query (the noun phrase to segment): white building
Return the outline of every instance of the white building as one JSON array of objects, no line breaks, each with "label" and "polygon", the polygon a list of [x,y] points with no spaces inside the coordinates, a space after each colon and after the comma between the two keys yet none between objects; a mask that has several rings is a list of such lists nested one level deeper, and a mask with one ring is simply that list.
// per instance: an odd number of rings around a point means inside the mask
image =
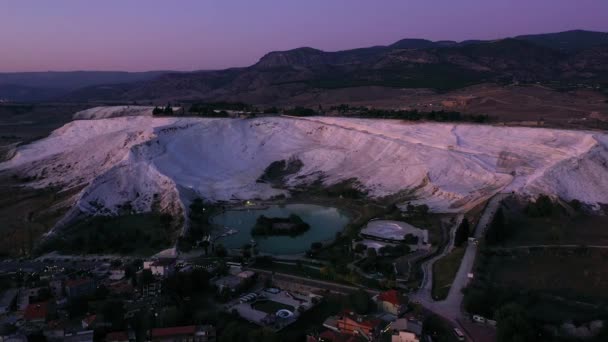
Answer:
[{"label": "white building", "polygon": [[176,263],[175,259],[160,259],[154,260],[144,261],[144,266],[143,264],[144,269],[149,269],[154,276],[162,277],[166,277],[173,273],[175,269],[175,263]]}]

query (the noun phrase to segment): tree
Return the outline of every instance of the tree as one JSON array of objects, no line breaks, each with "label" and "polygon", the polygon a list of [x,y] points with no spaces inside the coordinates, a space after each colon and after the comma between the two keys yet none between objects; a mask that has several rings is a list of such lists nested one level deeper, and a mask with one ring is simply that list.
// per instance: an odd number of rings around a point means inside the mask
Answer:
[{"label": "tree", "polygon": [[154,282],[154,277],[150,269],[144,269],[142,272],[141,280],[141,284],[144,286],[148,285]]},{"label": "tree", "polygon": [[110,300],[103,303],[102,312],[105,320],[111,322],[113,329],[122,329],[124,326],[124,318],[125,312],[123,302],[118,300]]},{"label": "tree", "polygon": [[375,249],[373,248],[368,248],[367,251],[367,257],[370,258],[375,258],[377,257],[377,253]]},{"label": "tree", "polygon": [[226,248],[222,245],[221,244],[217,244],[215,247],[215,253],[217,257],[223,258],[227,256],[227,252]]},{"label": "tree", "polygon": [[159,115],[163,113],[163,109],[162,109],[157,106],[155,106],[155,108],[153,110],[153,115]]},{"label": "tree", "polygon": [[367,247],[367,246],[361,243],[360,243],[355,246],[355,252],[358,253],[362,253],[366,251]]},{"label": "tree", "polygon": [[420,214],[424,217],[428,214],[429,210],[429,209],[428,205],[424,204],[422,204],[417,207]]},{"label": "tree", "polygon": [[509,303],[498,309],[495,315],[497,322],[497,342],[517,342],[536,341],[535,336],[535,332],[525,309],[521,305],[514,303]]},{"label": "tree", "polygon": [[201,243],[201,247],[204,249],[205,255],[206,256],[208,256],[208,249],[210,245],[210,242],[207,240],[203,240]]},{"label": "tree", "polygon": [[467,240],[469,236],[469,222],[467,218],[465,217],[462,221],[460,225],[458,227],[455,233],[454,245],[458,247],[462,246]]},{"label": "tree", "polygon": [[507,237],[507,231],[505,223],[504,213],[503,212],[502,207],[499,207],[494,216],[486,232],[485,238],[488,244],[492,245],[504,242]]},{"label": "tree", "polygon": [[163,111],[165,113],[163,114],[172,115],[173,113],[173,109],[170,103],[168,103],[166,107],[165,107]]},{"label": "tree", "polygon": [[364,290],[360,289],[348,296],[348,301],[350,305],[357,314],[365,314],[369,312],[370,308],[370,295]]}]

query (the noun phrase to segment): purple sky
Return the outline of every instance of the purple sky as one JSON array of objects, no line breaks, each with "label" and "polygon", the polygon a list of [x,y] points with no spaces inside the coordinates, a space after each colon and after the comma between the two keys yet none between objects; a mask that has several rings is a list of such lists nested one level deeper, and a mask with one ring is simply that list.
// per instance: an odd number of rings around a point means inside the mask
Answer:
[{"label": "purple sky", "polygon": [[574,29],[608,31],[608,0],[292,0],[129,0],[107,0],[93,1],[71,0],[2,0],[0,4],[0,71],[128,70],[135,71],[167,69],[178,70],[213,69],[254,64],[265,52],[309,46],[329,51],[388,44],[403,38],[424,38],[434,40],[490,39],[522,34],[553,32]]}]

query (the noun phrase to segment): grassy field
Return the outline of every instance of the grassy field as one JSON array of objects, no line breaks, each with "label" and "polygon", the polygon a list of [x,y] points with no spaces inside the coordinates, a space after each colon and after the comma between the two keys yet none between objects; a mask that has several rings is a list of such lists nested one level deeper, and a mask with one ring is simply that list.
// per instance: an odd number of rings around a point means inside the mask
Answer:
[{"label": "grassy field", "polygon": [[569,249],[563,248],[546,248],[535,250],[529,253],[522,251],[501,256],[497,255],[490,257],[487,267],[492,282],[501,286],[521,288],[574,299],[592,301],[596,299],[608,300],[608,269],[606,265],[608,261],[608,250],[588,248]]},{"label": "grassy field", "polygon": [[0,241],[0,255],[28,255],[35,246],[40,236],[50,230],[55,224],[68,210],[68,205],[60,205],[81,189],[71,189],[67,191],[60,191],[54,188],[36,189],[23,187],[18,179],[5,175],[0,177],[0,191],[2,195],[0,199],[0,233],[3,237]]},{"label": "grassy field", "polygon": [[608,225],[608,216],[601,216],[578,212],[579,213],[568,213],[563,209],[558,207],[551,215],[540,217],[531,217],[524,212],[524,204],[513,199],[509,199],[505,204],[505,215],[510,236],[505,243],[505,246],[540,245],[547,244],[598,245],[608,245],[608,230],[604,228]]},{"label": "grassy field", "polygon": [[467,247],[455,247],[449,254],[435,262],[433,266],[433,278],[432,295],[434,299],[445,299],[449,292],[452,283],[460,266],[463,257]]},{"label": "grassy field", "polygon": [[0,146],[15,142],[29,142],[46,136],[52,131],[62,126],[72,120],[73,113],[93,106],[89,104],[61,104],[47,103],[45,104],[0,104]]},{"label": "grassy field", "polygon": [[115,253],[144,256],[153,254],[161,250],[171,247],[175,238],[176,231],[170,216],[153,213],[144,213],[112,217],[97,216],[84,219],[62,230],[59,235],[42,246],[42,251],[48,251],[55,250],[66,253],[90,253],[94,254]]}]

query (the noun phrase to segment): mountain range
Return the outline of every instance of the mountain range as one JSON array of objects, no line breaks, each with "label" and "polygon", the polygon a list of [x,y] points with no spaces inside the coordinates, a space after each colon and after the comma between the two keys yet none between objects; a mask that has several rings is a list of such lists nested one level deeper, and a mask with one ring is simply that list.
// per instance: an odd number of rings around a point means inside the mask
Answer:
[{"label": "mountain range", "polygon": [[[325,92],[335,89],[347,89],[374,86],[400,89],[409,88],[426,88],[441,92],[487,82],[505,84],[516,82],[529,83],[552,83],[558,85],[585,84],[596,87],[608,85],[608,33],[577,30],[550,34],[527,35],[489,41],[469,40],[461,42],[417,39],[404,39],[387,46],[377,46],[332,52],[328,52],[308,47],[267,53],[256,63],[248,67],[209,71],[185,72],[158,72],[139,74],[130,74],[122,79],[116,78],[106,82],[102,74],[95,74],[95,82],[54,96],[58,100],[76,102],[98,101],[109,102],[146,101],[152,102],[169,101],[241,101],[254,104],[289,104],[292,98],[305,94]],[[0,73],[0,97],[7,97],[6,81]],[[15,87],[30,87],[34,85],[14,82]]]}]

